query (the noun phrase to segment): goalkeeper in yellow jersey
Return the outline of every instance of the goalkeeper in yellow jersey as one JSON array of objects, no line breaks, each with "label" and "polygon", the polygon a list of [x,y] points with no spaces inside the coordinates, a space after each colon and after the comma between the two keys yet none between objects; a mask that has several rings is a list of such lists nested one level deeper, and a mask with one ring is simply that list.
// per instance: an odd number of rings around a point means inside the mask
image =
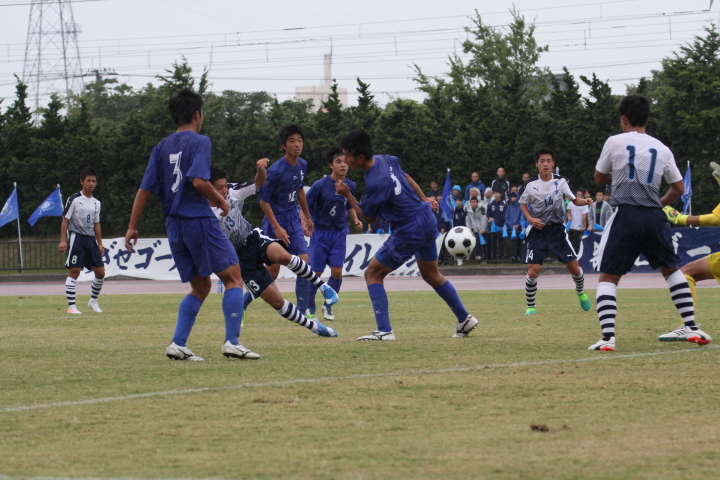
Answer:
[{"label": "goalkeeper in yellow jersey", "polygon": [[[681,270],[688,282],[692,293],[694,304],[696,297],[696,281],[714,279],[720,284],[720,252],[716,252],[694,261],[684,266]],[[694,216],[681,214],[670,206],[664,208],[669,221],[675,224],[699,227],[720,226],[720,204],[709,214]],[[688,340],[689,335],[694,332],[686,332],[685,327],[681,327],[658,338],[663,341]],[[713,176],[720,184],[720,165],[712,161]],[[706,338],[692,343],[705,344],[710,343],[711,339],[706,333]]]}]

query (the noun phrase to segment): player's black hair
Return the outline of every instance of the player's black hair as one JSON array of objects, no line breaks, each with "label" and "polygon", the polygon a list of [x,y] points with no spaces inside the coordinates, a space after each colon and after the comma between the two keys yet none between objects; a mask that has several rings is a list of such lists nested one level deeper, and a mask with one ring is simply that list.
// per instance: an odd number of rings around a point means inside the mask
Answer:
[{"label": "player's black hair", "polygon": [[470,201],[475,200],[477,202],[479,202],[477,197],[475,196],[474,196],[470,198]]},{"label": "player's black hair", "polygon": [[621,116],[626,116],[631,125],[635,127],[642,127],[648,124],[650,112],[650,100],[642,94],[632,94],[624,97],[621,101],[618,109]]},{"label": "player's black hair", "polygon": [[285,145],[287,140],[291,135],[295,134],[299,134],[303,141],[305,140],[303,127],[298,124],[294,123],[289,123],[282,127],[279,133],[279,137],[280,145]]},{"label": "player's black hair", "polygon": [[98,179],[98,174],[96,170],[94,168],[90,167],[85,167],[80,173],[80,181],[84,181],[88,176],[95,176],[96,180]]},{"label": "player's black hair", "polygon": [[210,183],[213,184],[218,180],[222,178],[227,178],[227,174],[228,175],[226,170],[220,167],[213,165],[212,164],[210,171]]},{"label": "player's black hair", "polygon": [[541,155],[546,154],[552,155],[551,156],[554,162],[555,160],[556,162],[556,155],[554,151],[551,148],[547,147],[541,147],[535,152],[534,156],[535,160],[535,163],[537,163]]},{"label": "player's black hair", "polygon": [[373,158],[373,149],[371,137],[364,129],[356,129],[343,136],[340,141],[340,145],[343,150],[354,156],[362,155],[369,160]]},{"label": "player's black hair", "polygon": [[326,164],[332,165],[336,157],[343,154],[342,148],[338,145],[334,145],[327,148],[324,153],[324,159]]},{"label": "player's black hair", "polygon": [[195,92],[192,88],[186,87],[181,90],[170,98],[169,103],[169,110],[174,123],[178,126],[192,122],[195,112],[202,112],[203,106],[203,101],[202,96]]}]

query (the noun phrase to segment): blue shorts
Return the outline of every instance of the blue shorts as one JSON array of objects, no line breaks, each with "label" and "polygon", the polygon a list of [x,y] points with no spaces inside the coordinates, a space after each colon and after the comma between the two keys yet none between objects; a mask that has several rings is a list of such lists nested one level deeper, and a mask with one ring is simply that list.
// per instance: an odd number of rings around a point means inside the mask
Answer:
[{"label": "blue shorts", "polygon": [[566,263],[578,258],[570,242],[564,224],[549,224],[540,229],[532,228],[526,239],[526,244],[525,263],[542,265],[545,255],[549,249],[553,251],[562,263]]},{"label": "blue shorts", "polygon": [[169,215],[166,219],[166,229],[171,252],[182,281],[187,282],[198,276],[204,277],[224,270],[238,263],[238,257],[228,238],[221,229],[219,222],[216,217],[183,218]]},{"label": "blue shorts", "polygon": [[243,281],[247,289],[254,298],[259,297],[265,289],[273,283],[273,279],[266,267],[272,263],[267,256],[267,249],[272,242],[281,243],[276,240],[265,235],[262,230],[254,229],[245,241],[244,245],[238,252],[240,267]]},{"label": "blue shorts", "polygon": [[66,268],[85,268],[89,269],[94,268],[103,267],[104,265],[97,242],[96,237],[79,234],[75,232],[71,232],[68,244],[68,256],[65,264]]},{"label": "blue shorts", "polygon": [[[276,215],[276,219],[280,226],[286,231],[290,241],[290,245],[284,245],[284,242],[281,242],[289,253],[296,255],[308,254],[308,246],[303,232],[299,213],[291,213],[289,214],[282,214]],[[267,217],[263,217],[261,226],[266,235],[273,238],[277,238],[277,235],[270,223]]]},{"label": "blue shorts", "polygon": [[392,232],[375,256],[380,263],[389,268],[396,269],[413,256],[418,260],[430,262],[438,260],[438,252],[435,238],[440,234],[437,230],[437,221],[432,211],[429,203],[423,203],[415,215],[404,222],[392,224]]},{"label": "blue shorts", "polygon": [[644,255],[652,268],[656,269],[660,267],[673,268],[679,263],[679,259],[673,247],[672,240],[665,213],[660,208],[625,205],[620,205],[617,210],[607,222],[600,242],[598,262],[600,272],[612,275],[623,275],[629,272],[640,254]]},{"label": "blue shorts", "polygon": [[329,229],[316,228],[314,231],[310,241],[310,263],[311,267],[314,272],[323,272],[326,266],[343,268],[346,254],[346,241],[348,232],[348,228],[341,230],[333,228]]}]

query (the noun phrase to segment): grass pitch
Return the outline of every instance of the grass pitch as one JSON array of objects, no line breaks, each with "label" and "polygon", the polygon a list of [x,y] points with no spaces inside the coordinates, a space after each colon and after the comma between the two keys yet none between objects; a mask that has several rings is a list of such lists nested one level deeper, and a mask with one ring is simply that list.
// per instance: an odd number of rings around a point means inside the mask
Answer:
[{"label": "grass pitch", "polygon": [[[324,479],[471,478],[496,479],[677,479],[720,478],[720,398],[719,349],[683,343],[660,343],[656,337],[680,325],[666,290],[620,290],[617,352],[592,352],[585,350],[600,337],[596,314],[582,311],[572,291],[538,291],[538,315],[525,317],[523,291],[460,292],[467,307],[482,322],[469,338],[453,339],[455,319],[435,293],[390,293],[391,315],[398,342],[355,342],[375,328],[367,293],[343,293],[336,310],[339,338],[321,338],[289,323],[260,301],[248,310],[240,341],[263,357],[256,361],[227,360],[219,353],[224,336],[220,295],[212,293],[202,310],[188,344],[205,362],[171,362],[164,355],[181,295],[101,295],[102,314],[91,313],[80,295],[81,316],[66,316],[63,296],[0,297],[0,477],[20,477]],[[703,329],[720,340],[720,289],[702,289],[696,312]]]}]

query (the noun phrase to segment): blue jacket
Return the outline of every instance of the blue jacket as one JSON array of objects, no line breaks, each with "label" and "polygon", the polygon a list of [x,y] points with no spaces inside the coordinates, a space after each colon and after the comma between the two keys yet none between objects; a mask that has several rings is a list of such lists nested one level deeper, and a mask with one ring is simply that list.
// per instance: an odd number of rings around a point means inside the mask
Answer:
[{"label": "blue jacket", "polygon": [[[479,197],[484,196],[484,194],[486,187],[481,181],[477,182],[470,182],[467,186],[465,190],[464,196],[464,200],[467,201],[471,198],[469,196],[470,192],[470,188],[474,188],[478,189],[479,193]],[[479,201],[482,198],[478,198]]]},{"label": "blue jacket", "polygon": [[520,203],[511,201],[507,202],[506,218],[506,222],[509,228],[511,228],[517,225],[521,224],[521,220],[524,216],[520,209]]}]

